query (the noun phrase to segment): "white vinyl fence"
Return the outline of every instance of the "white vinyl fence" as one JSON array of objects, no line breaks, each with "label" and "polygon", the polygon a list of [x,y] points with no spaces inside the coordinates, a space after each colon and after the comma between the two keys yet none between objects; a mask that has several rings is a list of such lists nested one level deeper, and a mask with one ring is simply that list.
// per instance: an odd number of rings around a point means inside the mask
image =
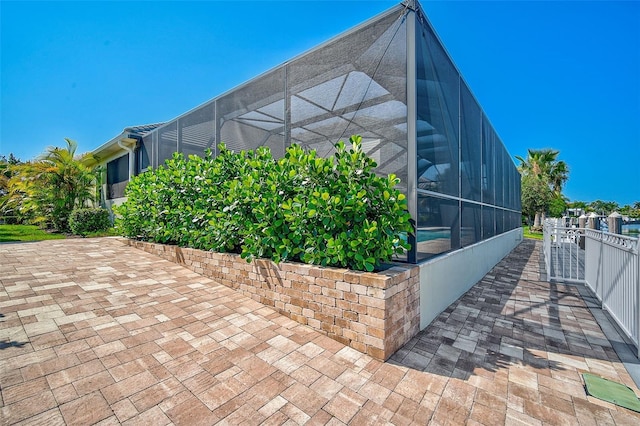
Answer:
[{"label": "white vinyl fence", "polygon": [[612,316],[619,326],[634,343],[640,356],[640,261],[638,238],[629,237],[591,229],[573,228],[563,227],[561,222],[553,220],[546,220],[544,227],[543,248],[548,281],[584,283],[592,290],[605,310]]}]

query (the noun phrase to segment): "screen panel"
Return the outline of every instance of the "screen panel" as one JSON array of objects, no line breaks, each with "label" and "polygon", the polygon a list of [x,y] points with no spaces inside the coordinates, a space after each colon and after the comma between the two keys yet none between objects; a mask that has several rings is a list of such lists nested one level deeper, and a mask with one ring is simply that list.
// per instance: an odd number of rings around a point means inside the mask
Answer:
[{"label": "screen panel", "polygon": [[466,203],[464,202],[460,204],[462,208],[461,213],[461,246],[468,246],[482,240],[482,210],[481,205],[473,203]]},{"label": "screen panel", "polygon": [[322,156],[328,156],[334,153],[334,145],[341,140],[347,142],[350,136],[357,134],[363,136],[363,148],[367,154],[375,159],[378,165],[376,172],[381,175],[396,174],[401,180],[400,189],[407,187],[407,117],[406,94],[406,22],[395,13],[388,15],[289,63],[287,70],[287,82],[290,96],[291,142],[316,151]]},{"label": "screen panel", "polygon": [[496,235],[495,218],[495,208],[487,206],[482,206],[482,212],[483,218],[482,233],[483,239],[487,239]]},{"label": "screen panel", "polygon": [[281,66],[216,100],[216,113],[220,136],[220,142],[224,142],[228,149],[238,152],[244,150],[253,150],[261,146],[269,147],[274,157],[278,158],[284,155],[285,145],[285,110],[286,106],[284,101],[285,87],[285,67]]},{"label": "screen panel", "polygon": [[211,102],[198,108],[186,115],[179,118],[178,125],[180,130],[179,135],[180,139],[179,144],[181,152],[187,156],[192,154],[202,156],[207,148],[215,151],[216,145],[215,118],[215,103]]},{"label": "screen panel", "polygon": [[505,182],[504,165],[504,149],[499,139],[496,136],[495,143],[495,187],[495,198],[494,202],[496,206],[504,206],[504,186],[509,182]]},{"label": "screen panel", "polygon": [[495,161],[494,138],[494,131],[490,124],[483,114],[482,131],[482,203],[493,204],[495,203],[495,190],[494,186],[495,176],[494,159]]},{"label": "screen panel", "polygon": [[482,157],[482,115],[480,107],[473,97],[469,89],[465,83],[461,81],[461,154],[460,165],[461,187],[461,198],[477,201],[481,201],[482,190],[481,179]]},{"label": "screen panel", "polygon": [[417,121],[418,188],[455,196],[459,196],[459,90],[460,77],[456,69],[431,29],[418,21],[416,32],[417,94]]},{"label": "screen panel", "polygon": [[427,259],[436,255],[450,251],[461,247],[460,234],[460,212],[459,201],[418,194],[418,215],[416,241],[417,255],[418,259]]},{"label": "screen panel", "polygon": [[129,179],[129,155],[128,153],[107,163],[107,190],[106,199],[112,199],[124,197],[124,190]]},{"label": "screen panel", "polygon": [[495,211],[495,231],[496,235],[498,235],[506,231],[505,226],[505,210],[496,208]]},{"label": "screen panel", "polygon": [[162,166],[166,160],[172,158],[173,154],[177,151],[177,122],[174,121],[158,130],[158,165]]},{"label": "screen panel", "polygon": [[140,145],[138,150],[136,167],[137,167],[136,173],[143,171],[152,166],[153,140],[152,134],[148,134],[140,140]]}]

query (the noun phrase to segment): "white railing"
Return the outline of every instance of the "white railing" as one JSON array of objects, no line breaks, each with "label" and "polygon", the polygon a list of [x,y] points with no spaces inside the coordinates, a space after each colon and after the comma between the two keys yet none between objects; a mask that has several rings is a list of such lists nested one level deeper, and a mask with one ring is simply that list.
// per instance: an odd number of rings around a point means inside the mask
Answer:
[{"label": "white railing", "polygon": [[594,230],[586,230],[586,284],[595,294],[604,309],[606,309],[636,346],[639,347],[640,337],[640,258],[638,248],[638,239]]},{"label": "white railing", "polygon": [[544,227],[543,248],[548,281],[584,283],[593,291],[604,309],[608,312],[627,336],[635,344],[640,358],[640,259],[638,238],[634,238],[591,229],[569,228],[562,227],[558,221],[546,220]]}]

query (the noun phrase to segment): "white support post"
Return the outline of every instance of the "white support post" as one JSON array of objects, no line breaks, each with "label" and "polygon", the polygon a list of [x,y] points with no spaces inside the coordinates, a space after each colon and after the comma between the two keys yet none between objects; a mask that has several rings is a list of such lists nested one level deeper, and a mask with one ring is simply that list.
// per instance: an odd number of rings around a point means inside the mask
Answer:
[{"label": "white support post", "polygon": [[118,145],[122,148],[128,151],[129,155],[128,179],[131,180],[135,173],[135,147],[138,140],[131,138],[123,138],[118,141]]}]

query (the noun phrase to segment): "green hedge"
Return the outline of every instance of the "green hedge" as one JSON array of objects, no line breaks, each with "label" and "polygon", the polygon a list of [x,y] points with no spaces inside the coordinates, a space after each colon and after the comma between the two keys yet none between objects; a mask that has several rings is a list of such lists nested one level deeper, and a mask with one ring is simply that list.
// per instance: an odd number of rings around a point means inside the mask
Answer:
[{"label": "green hedge", "polygon": [[372,270],[408,248],[402,236],[411,230],[405,197],[395,187],[399,180],[393,175],[385,178],[374,175],[376,163],[362,151],[361,137],[353,136],[350,150],[340,141],[336,146],[337,154],[328,158],[319,158],[315,151],[305,151],[296,144],[288,148],[283,158],[275,160],[267,147],[253,151],[234,153],[221,144],[219,155],[213,159],[209,152],[205,157],[191,156],[187,159],[177,153],[161,167],[134,177],[127,186],[125,193],[127,201],[117,208],[116,226],[125,237],[214,251],[240,253],[244,259],[268,258],[278,262],[287,260],[315,264],[347,267],[358,270]]},{"label": "green hedge", "polygon": [[69,217],[69,225],[73,234],[85,236],[84,235],[93,232],[98,232],[107,230],[111,225],[111,221],[108,210],[101,208],[77,208],[72,211]]}]

